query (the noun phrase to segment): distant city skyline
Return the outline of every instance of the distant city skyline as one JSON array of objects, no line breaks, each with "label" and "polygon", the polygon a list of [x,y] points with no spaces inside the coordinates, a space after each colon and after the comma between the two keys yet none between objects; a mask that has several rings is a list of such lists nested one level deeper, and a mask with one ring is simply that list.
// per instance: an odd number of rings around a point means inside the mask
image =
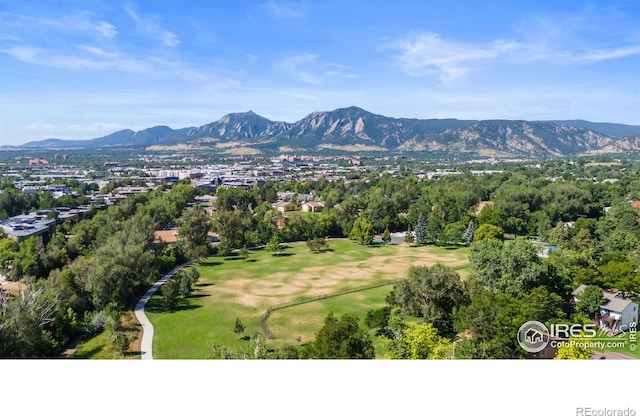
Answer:
[{"label": "distant city skyline", "polygon": [[227,114],[251,110],[274,121],[296,122],[311,112],[354,106],[388,117],[539,120],[572,119],[640,125],[640,3],[629,1],[525,1],[511,2],[465,1],[419,1],[396,2],[353,0],[301,1],[226,1],[204,2],[149,1],[125,2],[95,1],[30,1],[0,0],[0,145],[16,145],[45,138],[86,139],[103,136],[122,129],[138,130],[159,125],[179,128],[205,125]]}]

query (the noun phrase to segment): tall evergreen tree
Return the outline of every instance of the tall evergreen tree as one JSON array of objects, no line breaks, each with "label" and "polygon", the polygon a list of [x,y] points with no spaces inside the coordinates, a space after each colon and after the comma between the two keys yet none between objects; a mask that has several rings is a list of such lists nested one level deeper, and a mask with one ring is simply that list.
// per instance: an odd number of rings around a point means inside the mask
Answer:
[{"label": "tall evergreen tree", "polygon": [[415,228],[415,240],[418,245],[425,245],[428,241],[428,231],[424,219],[424,218],[421,214]]},{"label": "tall evergreen tree", "polygon": [[473,240],[474,234],[476,227],[476,223],[472,220],[470,220],[464,236],[465,242],[467,246],[470,245]]}]

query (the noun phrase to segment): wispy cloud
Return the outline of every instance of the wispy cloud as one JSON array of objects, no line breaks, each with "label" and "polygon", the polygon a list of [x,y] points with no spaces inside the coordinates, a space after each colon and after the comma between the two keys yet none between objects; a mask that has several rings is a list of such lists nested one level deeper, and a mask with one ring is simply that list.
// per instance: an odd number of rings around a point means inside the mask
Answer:
[{"label": "wispy cloud", "polygon": [[378,49],[385,51],[389,50],[393,52],[396,64],[407,74],[413,76],[435,75],[445,82],[462,76],[473,70],[478,66],[495,60],[521,49],[525,46],[516,41],[498,40],[485,44],[474,44],[455,41],[441,38],[437,33],[413,33],[409,37],[385,43]]},{"label": "wispy cloud", "polygon": [[142,15],[134,10],[133,6],[128,5],[123,7],[128,16],[135,22],[138,29],[142,33],[157,39],[167,47],[177,47],[180,42],[177,35],[161,26],[158,22],[158,17],[151,15]]},{"label": "wispy cloud", "polygon": [[26,128],[30,130],[36,130],[47,131],[51,132],[56,130],[56,126],[54,124],[48,123],[42,123],[36,122],[28,125]]},{"label": "wispy cloud", "polygon": [[300,5],[292,3],[285,3],[271,0],[262,4],[262,7],[266,10],[271,14],[280,19],[287,20],[291,20],[304,18],[305,14]]},{"label": "wispy cloud", "polygon": [[329,78],[342,74],[343,66],[335,63],[322,62],[318,59],[318,55],[307,53],[299,53],[286,57],[276,64],[278,70],[294,80],[313,85],[320,85]]},{"label": "wispy cloud", "polygon": [[463,42],[444,38],[435,33],[413,33],[406,37],[390,41],[386,41],[377,49],[381,52],[390,52],[395,65],[408,75],[415,77],[432,75],[438,77],[444,83],[457,79],[493,63],[525,64],[536,61],[542,61],[562,65],[583,65],[624,58],[640,54],[640,42],[631,42],[625,45],[608,48],[582,44],[568,40],[569,36],[561,33],[560,28],[552,29],[546,23],[547,29],[539,36],[529,36],[526,40],[500,39],[484,43]]},{"label": "wispy cloud", "polygon": [[588,62],[596,62],[617,59],[624,58],[640,54],[640,42],[639,44],[623,47],[611,49],[597,49],[585,52],[583,55],[578,57],[581,60]]},{"label": "wispy cloud", "polygon": [[[199,67],[180,60],[173,60],[158,56],[131,54],[116,50],[108,50],[90,45],[77,45],[63,49],[57,49],[47,48],[30,45],[15,44],[0,48],[0,52],[24,63],[74,71],[92,70],[97,71],[115,71],[138,74],[144,74],[154,78],[168,79],[178,77],[183,81],[221,83],[221,75],[222,71]],[[226,83],[234,83],[233,77],[227,75]]]},{"label": "wispy cloud", "polygon": [[141,73],[147,72],[151,69],[147,63],[136,58],[122,55],[115,52],[108,52],[92,46],[79,46],[74,50],[63,50],[51,49],[28,45],[12,45],[0,49],[0,53],[6,54],[19,61],[32,64],[70,70],[115,70],[128,72]]},{"label": "wispy cloud", "polygon": [[280,70],[293,79],[310,84],[318,85],[322,83],[322,78],[302,68],[306,65],[314,63],[317,59],[317,55],[305,53],[301,53],[286,58],[279,62],[277,66]]},{"label": "wispy cloud", "polygon": [[4,13],[0,13],[0,22],[3,29],[3,38],[19,38],[18,33],[23,33],[27,31],[31,33],[36,34],[52,30],[59,33],[71,33],[86,34],[106,38],[113,38],[117,36],[119,32],[115,26],[107,21],[97,18],[86,12],[70,12],[54,17],[45,17],[22,14]]}]

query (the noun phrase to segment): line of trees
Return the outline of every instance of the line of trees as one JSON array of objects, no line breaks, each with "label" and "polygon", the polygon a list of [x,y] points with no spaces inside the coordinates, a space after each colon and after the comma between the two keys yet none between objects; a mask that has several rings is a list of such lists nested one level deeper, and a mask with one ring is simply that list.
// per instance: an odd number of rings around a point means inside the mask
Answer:
[{"label": "line of trees", "polygon": [[[92,218],[73,224],[61,223],[53,237],[45,246],[40,240],[33,238],[18,244],[6,237],[0,239],[0,267],[4,275],[19,284],[16,292],[0,291],[0,357],[50,357],[58,354],[68,341],[83,334],[93,334],[115,320],[99,318],[109,311],[123,311],[131,308],[153,281],[190,255],[197,256],[203,240],[193,225],[186,225],[178,245],[168,246],[154,243],[154,231],[177,221],[185,213],[184,225],[200,214],[185,207],[195,197],[195,190],[190,185],[178,184],[168,192],[159,190],[130,197],[117,205],[96,213]],[[115,344],[122,346],[124,341],[121,334],[112,336]]]}]

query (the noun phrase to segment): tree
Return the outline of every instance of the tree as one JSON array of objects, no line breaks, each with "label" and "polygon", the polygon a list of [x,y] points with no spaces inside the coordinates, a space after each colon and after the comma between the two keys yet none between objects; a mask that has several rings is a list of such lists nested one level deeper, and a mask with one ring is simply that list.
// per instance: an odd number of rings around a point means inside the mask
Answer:
[{"label": "tree", "polygon": [[456,333],[466,333],[470,335],[456,346],[456,358],[475,359],[482,358],[503,359],[520,358],[524,356],[524,351],[517,344],[517,330],[527,319],[521,321],[516,319],[518,312],[518,300],[512,296],[483,289],[473,295],[470,304],[462,307],[455,313],[454,320]]},{"label": "tree", "polygon": [[56,315],[56,306],[60,301],[59,296],[51,296],[45,290],[44,285],[27,283],[26,287],[14,295],[8,296],[4,290],[0,291],[0,357],[9,358],[41,358],[53,355],[58,345],[51,332],[51,327],[58,317]]},{"label": "tree", "polygon": [[468,294],[458,274],[452,269],[441,264],[436,264],[430,267],[422,266],[411,266],[406,279],[394,286],[394,300],[404,314],[423,317],[425,321],[432,324],[444,336],[453,335],[453,314],[455,310],[469,302]]},{"label": "tree", "polygon": [[186,208],[183,214],[177,234],[179,243],[183,245],[185,254],[190,258],[196,258],[202,256],[203,250],[198,250],[199,247],[208,247],[209,243],[208,237],[209,227],[209,216],[203,208],[198,206]]},{"label": "tree", "polygon": [[161,288],[161,292],[163,297],[163,302],[166,309],[173,310],[177,304],[178,300],[179,292],[179,283],[173,278],[169,278],[162,284]]},{"label": "tree", "polygon": [[589,342],[589,338],[584,337],[584,333],[576,337],[570,337],[569,341],[559,347],[555,359],[572,360],[587,360],[592,358],[591,348],[587,346]]},{"label": "tree", "polygon": [[12,261],[11,272],[9,276],[10,280],[17,281],[27,276],[38,277],[43,277],[45,271],[44,268],[43,259],[45,256],[44,249],[41,240],[35,237],[31,237],[18,244],[18,250]]},{"label": "tree", "polygon": [[106,241],[104,245],[97,249],[90,261],[91,265],[88,272],[86,287],[91,294],[92,302],[95,307],[99,309],[103,308],[112,302],[116,302],[119,306],[125,306],[139,295],[155,277],[155,257],[150,248],[148,231],[136,227],[130,226],[128,231],[119,231]]},{"label": "tree", "polygon": [[246,326],[244,325],[239,317],[237,317],[234,323],[234,325],[233,332],[239,335],[243,334],[246,328]]},{"label": "tree", "polygon": [[424,217],[421,215],[418,219],[415,229],[415,240],[416,244],[421,245],[427,244],[428,240],[428,232],[427,227],[424,221]]},{"label": "tree", "polygon": [[376,328],[381,329],[387,327],[391,313],[391,306],[385,306],[385,307],[378,309],[368,311],[364,322],[367,327],[371,329],[375,329]]},{"label": "tree", "polygon": [[570,232],[563,222],[558,222],[554,228],[551,231],[549,235],[548,242],[556,246],[561,247],[565,245],[569,241],[570,237]]},{"label": "tree", "polygon": [[473,240],[474,236],[474,232],[476,228],[476,223],[472,220],[470,220],[464,235],[464,239],[466,246],[470,245]]},{"label": "tree", "polygon": [[411,228],[411,226],[410,223],[404,237],[404,242],[408,244],[412,244],[415,240],[415,238],[413,234]]},{"label": "tree", "polygon": [[592,316],[600,307],[604,302],[604,298],[602,290],[599,286],[590,285],[586,286],[582,293],[577,296],[578,301],[576,305],[577,309],[583,312],[588,316]]},{"label": "tree", "polygon": [[476,241],[493,238],[493,239],[502,240],[504,235],[504,231],[501,227],[486,223],[480,225],[474,232],[473,236],[473,240]]},{"label": "tree", "polygon": [[387,226],[384,231],[382,238],[383,243],[385,244],[389,244],[391,241],[391,237],[388,226]]},{"label": "tree", "polygon": [[246,214],[242,211],[238,210],[239,211],[219,211],[213,219],[212,226],[213,230],[219,234],[220,244],[229,250],[245,247],[245,232],[252,229],[252,216]]},{"label": "tree", "polygon": [[450,357],[452,352],[452,343],[438,335],[437,331],[432,324],[426,323],[419,323],[409,322],[402,331],[400,336],[390,340],[385,357],[391,359],[445,359]]},{"label": "tree", "polygon": [[282,252],[282,247],[280,243],[280,241],[277,234],[274,234],[268,243],[267,242],[266,249],[271,252],[272,252],[272,255],[276,256],[281,254]]},{"label": "tree", "polygon": [[4,237],[0,239],[0,273],[7,275],[10,273],[13,261],[16,256],[18,249],[18,245],[12,238]]},{"label": "tree", "polygon": [[375,233],[373,227],[370,221],[363,216],[359,216],[355,221],[352,228],[349,238],[357,242],[362,245],[372,245]]},{"label": "tree", "polygon": [[366,330],[359,326],[359,319],[354,316],[346,314],[342,316],[339,320],[331,313],[324,319],[324,325],[318,332],[315,339],[308,345],[305,351],[308,358],[317,359],[372,359],[376,356],[373,344]]},{"label": "tree", "polygon": [[471,244],[470,260],[473,274],[484,286],[492,290],[497,290],[514,296],[521,297],[534,287],[542,284],[546,276],[544,267],[533,246],[524,240],[520,239],[506,243],[492,238],[477,240]]},{"label": "tree", "polygon": [[[440,242],[448,245],[456,245],[464,242],[466,238],[465,235],[470,228],[464,226],[464,224],[460,222],[454,222],[446,225],[442,233],[443,240],[445,241]],[[471,237],[472,233],[469,234]]]},{"label": "tree", "polygon": [[313,239],[308,241],[307,240],[307,245],[312,252],[318,253],[327,248],[327,243],[325,239],[317,237]]},{"label": "tree", "polygon": [[427,243],[441,244],[440,243],[447,238],[445,237],[443,229],[444,227],[442,218],[433,211],[427,218],[426,227],[427,231],[426,234],[426,239]]}]

